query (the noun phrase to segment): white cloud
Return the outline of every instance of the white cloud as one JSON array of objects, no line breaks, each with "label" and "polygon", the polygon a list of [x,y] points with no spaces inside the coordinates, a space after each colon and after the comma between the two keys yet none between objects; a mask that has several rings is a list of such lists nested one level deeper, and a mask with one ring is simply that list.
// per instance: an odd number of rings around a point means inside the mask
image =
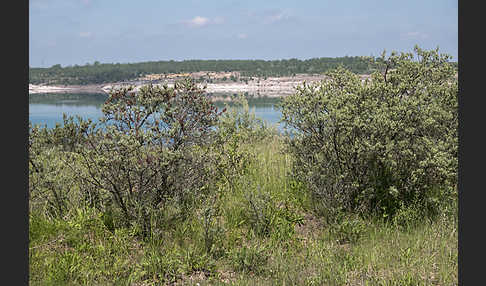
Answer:
[{"label": "white cloud", "polygon": [[210,21],[209,19],[204,17],[198,16],[197,16],[192,19],[186,22],[189,24],[189,25],[197,27],[202,27],[208,25]]},{"label": "white cloud", "polygon": [[245,39],[249,36],[248,35],[244,33],[241,33],[236,36],[240,39]]},{"label": "white cloud", "polygon": [[220,17],[216,17],[212,19],[205,17],[199,16],[195,16],[195,17],[189,20],[183,21],[184,24],[191,27],[202,27],[207,26],[211,24],[221,24],[224,22],[224,18]]}]

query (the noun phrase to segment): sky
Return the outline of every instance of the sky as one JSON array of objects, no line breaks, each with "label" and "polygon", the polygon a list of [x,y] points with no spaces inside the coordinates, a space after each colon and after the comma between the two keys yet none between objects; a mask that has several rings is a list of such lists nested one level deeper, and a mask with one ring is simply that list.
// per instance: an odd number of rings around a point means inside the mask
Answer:
[{"label": "sky", "polygon": [[415,44],[424,49],[439,48],[439,52],[451,55],[457,62],[458,50],[458,0],[409,0],[405,1],[387,0],[247,0],[243,1],[221,0],[180,0],[174,1],[152,0],[29,0],[29,67],[48,67],[58,64],[62,66],[83,65],[97,61],[101,63],[131,63],[147,61],[205,59],[254,59],[271,60],[297,58],[302,59],[325,57],[360,56],[380,56],[383,51],[411,52]]}]

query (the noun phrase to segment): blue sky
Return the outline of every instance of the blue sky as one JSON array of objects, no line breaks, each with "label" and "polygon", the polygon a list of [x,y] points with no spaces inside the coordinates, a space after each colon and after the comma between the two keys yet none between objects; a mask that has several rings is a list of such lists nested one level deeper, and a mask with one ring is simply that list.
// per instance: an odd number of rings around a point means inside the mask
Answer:
[{"label": "blue sky", "polygon": [[56,64],[64,66],[97,62],[104,63],[123,63],[147,61],[201,59],[262,59],[266,60],[295,58],[302,59],[321,57],[358,56],[377,56],[386,51],[411,51],[416,44],[425,49],[439,48],[440,52],[450,54],[456,61],[458,52],[458,7],[457,0],[396,1],[392,0],[306,0],[250,0],[242,1],[220,0],[184,0],[172,1],[140,0],[29,0],[29,66],[34,67],[49,67]]}]

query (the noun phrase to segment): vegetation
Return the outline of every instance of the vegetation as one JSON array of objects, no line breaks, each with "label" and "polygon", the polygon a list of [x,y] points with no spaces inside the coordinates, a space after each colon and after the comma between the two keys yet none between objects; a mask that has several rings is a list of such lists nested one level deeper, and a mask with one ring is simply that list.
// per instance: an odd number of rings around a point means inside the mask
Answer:
[{"label": "vegetation", "polygon": [[[292,59],[286,60],[198,60],[172,61],[163,61],[119,64],[99,63],[63,67],[56,65],[49,68],[29,68],[29,84],[72,84],[76,85],[93,84],[134,80],[140,77],[151,74],[165,74],[198,72],[202,71],[211,72],[226,72],[239,71],[244,80],[248,80],[249,77],[290,76],[301,73],[307,73],[316,74],[325,72],[341,65],[356,73],[366,74],[372,71],[377,67],[372,58],[366,57],[345,57],[332,58],[316,58],[305,60]],[[236,77],[232,75],[229,79],[236,81]]]},{"label": "vegetation", "polygon": [[[173,88],[153,86],[144,86],[137,95],[129,87],[112,92],[103,107],[103,117],[100,124],[92,123],[79,118],[77,123],[73,118],[65,118],[64,125],[50,130],[33,128],[29,149],[31,149],[32,181],[40,183],[32,186],[32,195],[42,194],[44,188],[49,188],[42,179],[43,174],[41,166],[45,160],[43,151],[48,147],[50,152],[59,149],[58,157],[64,167],[70,169],[76,176],[72,178],[85,188],[78,191],[91,206],[101,210],[114,208],[123,219],[125,227],[138,222],[145,237],[150,231],[149,217],[151,212],[163,207],[169,199],[186,200],[188,190],[200,192],[212,181],[212,176],[216,174],[209,169],[213,160],[207,151],[215,132],[212,128],[217,124],[217,108],[210,103],[207,97],[201,96],[202,90],[198,89],[192,81],[178,82]],[[45,198],[61,217],[67,208],[59,192],[53,191],[52,196]]]},{"label": "vegetation", "polygon": [[[449,103],[458,96],[455,83],[440,82],[449,70],[448,64],[434,51],[429,52],[415,50],[425,58],[415,63],[408,55],[393,55],[383,62],[386,82],[377,75],[372,76],[377,83],[358,84],[352,74],[343,70],[332,72],[331,82],[322,82],[319,88],[301,87],[295,92],[311,103],[327,98],[329,113],[306,117],[311,111],[293,96],[282,104],[283,121],[293,125],[294,135],[283,135],[251,113],[244,97],[237,98],[235,107],[227,106],[220,111],[209,102],[192,80],[178,82],[173,88],[148,86],[135,93],[128,89],[113,90],[103,107],[104,120],[97,123],[66,117],[63,124],[51,129],[31,125],[29,139],[29,177],[30,205],[29,250],[30,284],[109,285],[437,285],[457,285],[457,197],[452,174],[437,172],[429,166],[438,180],[422,179],[419,172],[412,173],[423,185],[418,184],[415,199],[407,200],[401,185],[394,185],[402,202],[392,211],[373,212],[370,201],[360,197],[355,206],[342,199],[349,195],[322,196],[315,190],[325,190],[326,184],[318,185],[303,167],[305,163],[310,171],[320,170],[336,181],[337,176],[302,154],[304,150],[318,157],[328,148],[326,140],[316,141],[302,126],[311,128],[329,115],[342,119],[348,113],[332,110],[340,102],[342,110],[354,110],[357,102],[384,118],[383,124],[389,124],[388,110],[402,110],[390,102],[376,103],[372,93],[365,94],[372,102],[350,100],[351,93],[362,95],[366,91],[395,91],[395,80],[403,82],[397,86],[416,87],[415,100],[402,98],[403,108],[420,117],[415,101],[425,113],[421,120],[430,121],[425,129],[420,125],[413,126],[422,131],[417,141],[422,145],[433,139],[439,147],[451,153],[458,140],[454,121],[442,129],[433,124],[454,111]],[[399,75],[416,69],[436,79],[438,83],[421,80],[422,85],[416,86]],[[353,127],[352,122],[328,121],[324,134],[334,134],[340,140],[344,133],[337,132],[335,126]],[[387,168],[390,178],[399,178],[417,166],[409,162],[403,169]],[[441,157],[435,165],[457,174],[457,166],[453,170],[454,157]],[[418,161],[431,155],[402,137],[403,149],[417,150]],[[381,136],[386,143],[388,132],[375,130],[378,120],[362,128],[372,136]],[[383,159],[377,150],[369,147],[357,150],[375,154],[376,160],[403,160],[393,156]],[[428,199],[436,202],[433,212],[421,212]],[[323,205],[333,208],[337,205],[333,198],[349,207],[327,212]],[[291,100],[302,106],[302,114],[292,114]],[[370,167],[362,155],[356,168]],[[405,160],[402,149],[386,147]],[[352,178],[352,170],[343,169],[343,178]],[[329,155],[330,168],[341,162]],[[313,144],[313,150],[302,140],[306,135]],[[375,186],[368,177],[363,176],[366,186]],[[335,93],[332,99],[325,97],[326,90]],[[342,79],[341,94],[335,84]],[[395,65],[391,74],[386,63]],[[356,145],[364,139],[356,136]],[[394,203],[395,197],[384,197]]]},{"label": "vegetation", "polygon": [[412,53],[398,55],[394,54],[384,60],[383,73],[373,73],[371,79],[363,83],[357,75],[343,69],[338,69],[328,74],[330,79],[324,83],[300,86],[294,95],[284,98],[282,105],[282,120],[294,130],[294,135],[289,142],[289,151],[296,159],[294,166],[294,174],[306,184],[325,211],[342,210],[382,215],[392,217],[400,208],[419,203],[424,211],[437,212],[441,207],[439,203],[457,196],[458,121],[457,100],[458,86],[454,68],[447,62],[448,56],[440,55],[435,51],[425,51],[415,48],[416,61]]}]

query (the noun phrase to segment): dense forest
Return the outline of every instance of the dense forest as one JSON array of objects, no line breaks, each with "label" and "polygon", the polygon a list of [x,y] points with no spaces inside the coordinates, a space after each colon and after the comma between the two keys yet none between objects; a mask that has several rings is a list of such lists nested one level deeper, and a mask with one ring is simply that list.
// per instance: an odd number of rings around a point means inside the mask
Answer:
[{"label": "dense forest", "polygon": [[317,74],[342,66],[355,73],[368,74],[375,70],[379,59],[357,56],[347,56],[334,58],[326,57],[303,60],[296,59],[278,60],[210,60],[156,61],[136,63],[102,63],[96,62],[92,64],[88,63],[82,66],[77,65],[62,67],[58,64],[48,68],[29,68],[29,84],[73,84],[77,85],[106,83],[133,80],[149,74],[164,74],[197,72],[201,71],[216,72],[227,72],[238,71],[242,77],[290,76],[301,73]]}]

